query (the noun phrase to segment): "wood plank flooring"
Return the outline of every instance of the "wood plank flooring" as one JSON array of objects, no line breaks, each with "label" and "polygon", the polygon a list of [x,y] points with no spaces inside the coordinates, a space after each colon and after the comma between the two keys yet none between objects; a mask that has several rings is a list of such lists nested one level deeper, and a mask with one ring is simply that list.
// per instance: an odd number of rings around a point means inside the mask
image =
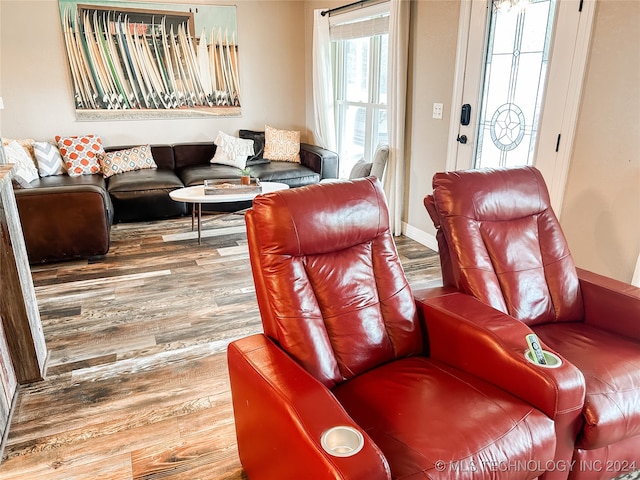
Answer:
[{"label": "wood plank flooring", "polygon": [[[49,352],[46,381],[21,387],[0,469],[0,479],[115,479],[236,480],[245,479],[237,454],[225,353],[228,341],[262,331],[249,265],[242,215],[208,215],[203,218],[203,244],[198,246],[189,218],[115,225],[112,231],[112,248],[105,258],[32,267],[32,272]],[[397,237],[398,248],[409,282],[417,288],[441,283],[437,254],[405,237]]]}]

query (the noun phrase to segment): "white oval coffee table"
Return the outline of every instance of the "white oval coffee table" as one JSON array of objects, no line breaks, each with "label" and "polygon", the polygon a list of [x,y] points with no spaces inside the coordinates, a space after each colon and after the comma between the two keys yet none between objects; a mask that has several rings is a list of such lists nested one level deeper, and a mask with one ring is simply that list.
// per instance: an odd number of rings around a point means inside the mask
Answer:
[{"label": "white oval coffee table", "polygon": [[175,201],[185,202],[194,204],[192,211],[192,231],[194,228],[194,220],[196,209],[197,211],[198,244],[201,244],[201,218],[202,204],[227,203],[240,202],[252,200],[258,195],[287,189],[290,187],[286,184],[277,182],[261,182],[262,192],[214,194],[205,194],[204,185],[199,185],[182,188],[170,192],[170,197]]}]

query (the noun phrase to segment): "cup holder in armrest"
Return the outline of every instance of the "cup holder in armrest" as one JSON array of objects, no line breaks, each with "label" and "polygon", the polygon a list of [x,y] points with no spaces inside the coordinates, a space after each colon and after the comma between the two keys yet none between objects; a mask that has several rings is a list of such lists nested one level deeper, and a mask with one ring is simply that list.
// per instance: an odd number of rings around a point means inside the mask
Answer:
[{"label": "cup holder in armrest", "polygon": [[540,367],[547,368],[557,368],[562,365],[562,360],[555,354],[551,352],[544,350],[543,354],[547,363],[546,365],[543,364],[539,364],[533,360],[532,352],[528,348],[524,353],[526,360]]},{"label": "cup holder in armrest", "polygon": [[359,431],[352,427],[348,426],[335,426],[324,432],[321,436],[321,445],[326,452],[334,456],[341,457],[348,457],[356,454],[364,447],[364,437]]}]

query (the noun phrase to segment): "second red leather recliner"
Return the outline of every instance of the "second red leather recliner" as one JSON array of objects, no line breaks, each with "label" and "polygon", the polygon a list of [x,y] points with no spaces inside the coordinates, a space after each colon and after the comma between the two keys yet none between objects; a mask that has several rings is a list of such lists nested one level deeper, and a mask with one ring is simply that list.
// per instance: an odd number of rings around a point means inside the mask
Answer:
[{"label": "second red leather recliner", "polygon": [[[580,416],[571,424],[557,426],[560,448],[568,448],[575,442],[570,479],[608,480],[618,475],[640,469],[640,289],[575,267],[560,225],[551,208],[547,188],[540,172],[532,167],[519,167],[461,171],[435,174],[433,181],[433,195],[425,197],[425,205],[436,227],[444,282],[490,306],[497,324],[510,324],[515,320],[522,323],[524,330],[534,331],[547,346],[581,370],[586,381],[586,400]],[[481,306],[464,321],[472,322],[483,316]]]}]

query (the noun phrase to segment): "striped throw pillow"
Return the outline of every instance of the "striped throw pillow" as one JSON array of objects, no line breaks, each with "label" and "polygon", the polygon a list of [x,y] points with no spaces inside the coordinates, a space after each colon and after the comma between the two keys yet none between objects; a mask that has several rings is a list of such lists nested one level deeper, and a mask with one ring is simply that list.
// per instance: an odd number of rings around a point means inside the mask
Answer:
[{"label": "striped throw pillow", "polygon": [[33,142],[34,155],[36,159],[37,163],[38,172],[41,177],[60,175],[65,173],[65,168],[63,160],[58,147],[48,142]]}]

